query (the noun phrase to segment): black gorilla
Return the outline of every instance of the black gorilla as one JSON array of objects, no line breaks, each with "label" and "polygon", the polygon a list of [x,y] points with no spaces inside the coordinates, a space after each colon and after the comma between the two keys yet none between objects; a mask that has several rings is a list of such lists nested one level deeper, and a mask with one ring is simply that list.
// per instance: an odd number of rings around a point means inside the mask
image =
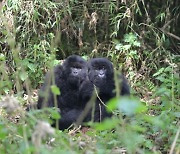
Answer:
[{"label": "black gorilla", "polygon": [[[39,97],[37,106],[39,110],[43,105],[49,107],[54,107],[55,101],[57,101],[58,108],[60,109],[61,118],[59,121],[59,129],[63,130],[69,127],[73,123],[81,119],[80,123],[81,122],[86,122],[91,120],[91,109],[87,114],[83,114],[85,108],[87,104],[90,100],[93,94],[94,90],[94,85],[98,91],[98,97],[95,101],[95,109],[94,116],[93,120],[98,122],[102,120],[106,117],[112,116],[111,114],[106,112],[106,107],[101,102],[105,103],[116,95],[114,91],[115,90],[114,75],[113,66],[111,62],[105,58],[97,58],[91,59],[88,63],[80,57],[74,55],[67,58],[63,64],[57,66],[53,69],[53,73],[49,72],[46,76],[45,82],[40,90]],[[122,81],[120,84],[120,95],[130,95],[129,87],[125,78],[122,75],[118,78]],[[51,90],[51,85],[56,85],[60,90],[60,95],[54,95]]]},{"label": "black gorilla", "polygon": [[[67,58],[62,65],[58,65],[53,69],[53,73],[49,72],[46,76],[45,81],[41,89],[40,90],[37,105],[38,110],[44,106],[49,107],[54,107],[55,105],[55,101],[57,101],[57,106],[60,110],[61,118],[59,122],[59,128],[63,130],[63,129],[67,128],[74,122],[75,122],[78,117],[83,109],[81,107],[78,102],[79,102],[79,88],[83,81],[86,79],[87,75],[87,62],[79,56],[73,55]],[[54,95],[51,90],[51,85],[56,85],[60,90],[60,95]]]},{"label": "black gorilla", "polygon": [[[88,73],[89,79],[99,90],[100,95],[102,93],[103,93],[103,97],[101,98],[105,98],[106,97],[105,94],[107,95],[109,101],[109,97],[114,96],[115,96],[115,93],[112,91],[115,89],[114,76],[114,71],[112,63],[107,59],[105,58],[93,58],[95,59],[91,59],[88,63]],[[128,85],[127,81],[123,75],[122,75],[117,78],[120,80],[121,80],[120,87],[120,95],[129,95],[130,93],[129,85]],[[106,98],[105,100],[107,101]]]},{"label": "black gorilla", "polygon": [[[108,117],[112,115],[106,111],[106,108],[104,104],[112,98],[116,96],[115,89],[114,72],[112,63],[107,59],[105,58],[93,58],[95,59],[91,59],[88,63],[88,79],[85,80],[82,85],[80,89],[80,102],[84,103],[85,104],[89,101],[92,96],[93,90],[94,92],[94,86],[98,91],[98,96],[95,102],[95,107],[94,118],[93,120],[98,122],[102,120],[106,117]],[[120,88],[120,94],[121,96],[130,94],[130,89],[128,84],[127,81],[123,75],[122,75],[117,78],[121,80],[119,88]],[[91,110],[85,118],[84,121],[88,121],[91,120]]]}]

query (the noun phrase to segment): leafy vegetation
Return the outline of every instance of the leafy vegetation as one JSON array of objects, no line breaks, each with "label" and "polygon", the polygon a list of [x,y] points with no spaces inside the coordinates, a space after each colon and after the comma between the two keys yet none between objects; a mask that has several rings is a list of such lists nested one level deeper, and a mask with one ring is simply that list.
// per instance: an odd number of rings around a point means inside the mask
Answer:
[{"label": "leafy vegetation", "polygon": [[[0,3],[0,107],[0,153],[94,153],[180,153],[180,142],[179,138],[180,128],[180,108],[179,104],[180,94],[180,85],[179,74],[180,62],[179,58],[180,48],[180,31],[178,23],[180,16],[180,2],[168,0],[164,1],[141,1],[135,0],[127,1],[123,0],[89,1],[82,1],[72,0],[68,1],[36,0],[32,1],[18,0],[2,0]],[[37,98],[37,90],[43,81],[44,74],[52,67],[71,54],[78,54],[88,59],[92,57],[107,57],[113,62],[116,69],[123,71],[129,81],[132,88],[132,98],[114,98],[108,104],[108,109],[113,112],[115,116],[100,123],[88,123],[91,127],[84,131],[77,128],[69,131],[62,132],[51,127],[52,119],[56,119],[60,118],[56,109],[44,109],[39,111],[33,110],[27,113],[24,109],[27,105],[36,102]],[[55,92],[59,92],[56,87],[52,87]]]}]

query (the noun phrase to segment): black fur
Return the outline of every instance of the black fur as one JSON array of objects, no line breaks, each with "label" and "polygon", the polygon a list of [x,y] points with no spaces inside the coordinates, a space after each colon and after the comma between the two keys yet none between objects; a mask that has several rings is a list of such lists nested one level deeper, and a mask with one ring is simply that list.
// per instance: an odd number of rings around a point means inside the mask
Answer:
[{"label": "black fur", "polygon": [[[95,87],[98,92],[98,96],[95,102],[95,108],[94,117],[93,121],[97,121],[98,122],[102,120],[107,117],[109,117],[112,115],[106,111],[106,106],[103,104],[105,104],[112,98],[116,96],[115,91],[114,72],[113,66],[111,62],[108,59],[104,58],[93,58],[95,59],[91,59],[88,63],[88,79],[82,84],[80,92],[81,93],[80,98],[80,102],[81,102],[85,104],[89,101],[92,96]],[[127,81],[123,75],[121,75],[117,78],[122,81],[119,83],[120,93],[121,96],[130,94],[130,90]],[[86,117],[84,121],[88,121],[91,120],[91,110]]]},{"label": "black fur", "polygon": [[[108,59],[104,58],[97,58],[91,59],[88,63],[80,57],[74,55],[67,58],[63,64],[57,66],[53,69],[53,73],[49,72],[46,76],[45,82],[40,90],[38,102],[38,107],[39,109],[45,106],[50,107],[54,107],[55,101],[57,101],[58,107],[60,110],[61,118],[59,121],[59,127],[62,131],[70,126],[70,125],[78,120],[80,116],[84,116],[84,119],[80,122],[86,122],[91,120],[92,114],[92,105],[88,113],[84,114],[84,110],[87,105],[91,100],[91,98],[94,92],[95,86],[98,93],[99,99],[96,95],[96,99],[92,100],[95,104],[95,111],[93,117],[93,121],[99,122],[105,118],[111,116],[111,114],[107,112],[104,103],[106,104],[110,99],[116,96],[115,92],[114,71],[112,63]],[[125,77],[122,75],[118,77],[120,81],[120,95],[129,95],[130,93],[129,86]],[[51,85],[55,84],[60,90],[61,94],[56,96],[51,92]]]},{"label": "black fur", "polygon": [[[79,88],[83,81],[86,79],[87,75],[87,62],[79,56],[73,55],[66,59],[62,65],[58,65],[53,69],[53,73],[49,72],[46,76],[45,81],[40,90],[39,95],[37,106],[38,109],[40,109],[44,106],[49,107],[54,107],[55,105],[55,101],[57,101],[58,106],[57,106],[60,110],[61,118],[59,122],[59,127],[60,129],[64,129],[68,127],[74,122],[75,122],[78,116],[81,112],[78,105],[79,105]],[[51,90],[51,86],[55,84],[60,90],[60,95],[54,95]]]}]

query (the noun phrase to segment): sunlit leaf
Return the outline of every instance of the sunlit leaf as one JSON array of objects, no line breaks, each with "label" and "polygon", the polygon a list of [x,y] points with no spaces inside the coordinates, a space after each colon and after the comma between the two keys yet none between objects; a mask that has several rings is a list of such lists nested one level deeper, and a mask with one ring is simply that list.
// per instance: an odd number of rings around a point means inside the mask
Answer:
[{"label": "sunlit leaf", "polygon": [[135,41],[133,43],[134,46],[140,47],[141,44],[139,43],[141,42]]},{"label": "sunlit leaf", "polygon": [[158,76],[160,74],[164,71],[164,68],[162,68],[158,70],[159,71],[154,74],[153,73],[153,77]]},{"label": "sunlit leaf", "polygon": [[172,68],[170,67],[168,67],[164,69],[164,72],[171,72],[172,70]]},{"label": "sunlit leaf", "polygon": [[137,38],[136,35],[132,34],[134,33],[128,33],[130,34],[126,34],[124,37],[124,41],[126,42],[130,42],[129,43],[133,44],[134,40],[138,39]]},{"label": "sunlit leaf", "polygon": [[8,94],[10,90],[8,89],[10,88],[4,87],[3,90],[6,94]]},{"label": "sunlit leaf", "polygon": [[55,59],[54,61],[53,59],[53,66],[55,66],[59,64],[60,62],[60,61]]},{"label": "sunlit leaf", "polygon": [[120,43],[118,39],[113,39],[113,41],[115,44],[119,44]]},{"label": "sunlit leaf", "polygon": [[166,81],[165,80],[165,77],[161,76],[157,76],[159,77],[156,77],[156,79],[162,82]]},{"label": "sunlit leaf", "polygon": [[147,129],[144,127],[137,125],[131,125],[131,129],[132,129],[138,132],[145,132]]},{"label": "sunlit leaf", "polygon": [[21,71],[19,75],[21,80],[24,81],[27,79],[28,75],[27,73],[23,71],[22,73]]},{"label": "sunlit leaf", "polygon": [[55,111],[53,112],[51,112],[51,117],[54,119],[60,119],[60,115],[59,112]]},{"label": "sunlit leaf", "polygon": [[5,59],[4,53],[3,55],[1,52],[0,57],[0,61],[4,61]]},{"label": "sunlit leaf", "polygon": [[131,45],[125,45],[123,47],[125,50],[129,50],[131,47]]},{"label": "sunlit leaf", "polygon": [[109,111],[109,112],[117,108],[118,100],[117,98],[114,98],[110,100],[107,104],[108,108],[107,106],[107,111]]},{"label": "sunlit leaf", "polygon": [[83,59],[87,61],[88,60],[88,56],[85,55],[81,57],[83,58]]},{"label": "sunlit leaf", "polygon": [[60,95],[60,91],[58,87],[56,85],[52,85],[51,88],[51,92],[52,90],[53,94],[58,95]]},{"label": "sunlit leaf", "polygon": [[110,111],[115,109],[119,109],[120,111],[121,112],[125,114],[126,115],[132,115],[138,113],[146,112],[147,110],[147,109],[146,105],[141,102],[135,98],[124,97],[120,97],[118,100],[118,98],[114,98],[109,101],[107,105],[108,106],[107,110]]},{"label": "sunlit leaf", "polygon": [[115,47],[116,50],[122,50],[123,49],[123,45],[119,43],[119,45],[118,43]]},{"label": "sunlit leaf", "polygon": [[30,70],[34,72],[35,72],[36,68],[36,65],[31,63],[27,63],[29,64],[27,65]]},{"label": "sunlit leaf", "polygon": [[141,113],[147,111],[147,107],[138,100],[133,98],[134,99],[126,97],[121,97],[118,102],[118,106],[117,106],[119,110],[125,114],[125,115],[129,115],[129,116],[134,114],[137,113]]},{"label": "sunlit leaf", "polygon": [[174,113],[175,117],[180,118],[180,112],[176,112]]}]

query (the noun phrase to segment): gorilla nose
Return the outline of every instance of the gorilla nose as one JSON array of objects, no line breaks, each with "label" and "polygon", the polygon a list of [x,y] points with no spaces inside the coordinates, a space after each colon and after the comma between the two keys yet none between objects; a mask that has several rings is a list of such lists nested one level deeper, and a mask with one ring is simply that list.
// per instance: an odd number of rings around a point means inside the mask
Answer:
[{"label": "gorilla nose", "polygon": [[79,73],[76,71],[72,72],[76,75]]},{"label": "gorilla nose", "polygon": [[72,73],[75,75],[78,75],[78,69],[74,68]]},{"label": "gorilla nose", "polygon": [[99,77],[102,77],[100,78],[104,77],[104,72],[100,72],[99,75]]}]

